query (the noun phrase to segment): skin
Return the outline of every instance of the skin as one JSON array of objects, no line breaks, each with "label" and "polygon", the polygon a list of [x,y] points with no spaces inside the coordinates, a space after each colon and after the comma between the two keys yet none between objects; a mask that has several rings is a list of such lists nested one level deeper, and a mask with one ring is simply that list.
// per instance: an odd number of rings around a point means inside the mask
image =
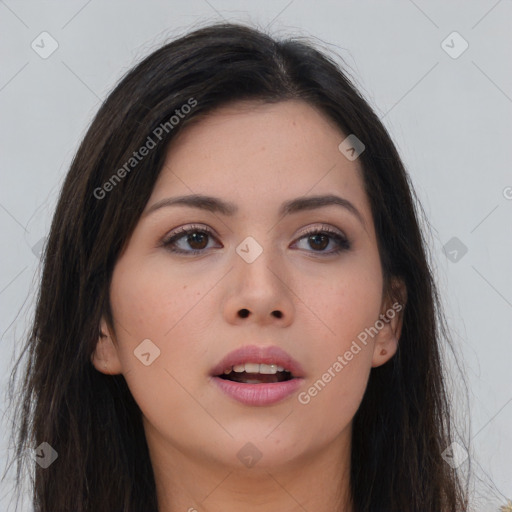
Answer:
[{"label": "skin", "polygon": [[[110,292],[114,325],[109,327],[103,318],[101,327],[106,336],[99,338],[92,360],[98,371],[108,374],[123,374],[140,408],[155,475],[160,512],[194,511],[332,511],[340,499],[346,512],[352,512],[349,490],[350,452],[352,420],[363,397],[371,368],[384,364],[394,355],[402,326],[399,313],[381,329],[307,405],[299,403],[297,393],[276,404],[264,407],[243,405],[220,392],[208,379],[212,368],[228,353],[243,345],[277,345],[298,360],[307,373],[299,392],[306,391],[349,349],[354,339],[392,306],[382,293],[383,279],[370,205],[364,190],[359,161],[349,161],[337,148],[346,136],[320,112],[300,100],[270,104],[248,102],[232,104],[187,127],[170,146],[165,164],[142,216],[115,267]],[[162,199],[194,193],[211,195],[236,204],[240,210],[232,217],[184,206],[163,207],[148,214],[148,210]],[[322,194],[335,194],[349,200],[361,214],[364,224],[348,210],[334,205],[279,217],[277,211],[284,200]],[[200,248],[202,254],[175,254],[159,244],[176,228],[194,223],[211,230],[214,236],[189,244],[186,235],[176,244],[184,251]],[[336,248],[335,238],[310,244],[303,230],[309,226],[322,230],[322,223],[346,235],[352,246],[336,255],[329,252]],[[248,263],[234,250],[248,235],[254,238],[264,250],[254,262]],[[149,339],[160,349],[160,356],[146,367],[133,353],[143,339]],[[236,455],[250,441],[262,456],[253,467],[247,468]],[[238,314],[243,308],[251,312],[246,318]],[[277,310],[281,317],[270,314]]]}]

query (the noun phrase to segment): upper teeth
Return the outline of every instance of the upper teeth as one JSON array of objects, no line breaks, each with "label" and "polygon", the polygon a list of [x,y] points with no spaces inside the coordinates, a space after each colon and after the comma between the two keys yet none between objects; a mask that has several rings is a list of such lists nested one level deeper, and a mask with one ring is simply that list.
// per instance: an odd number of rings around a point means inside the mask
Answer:
[{"label": "upper teeth", "polygon": [[275,374],[278,372],[284,371],[284,367],[278,366],[274,364],[270,364],[248,363],[236,365],[232,367],[224,370],[224,374],[228,374],[233,371],[238,373],[245,372],[250,373],[271,374]]}]

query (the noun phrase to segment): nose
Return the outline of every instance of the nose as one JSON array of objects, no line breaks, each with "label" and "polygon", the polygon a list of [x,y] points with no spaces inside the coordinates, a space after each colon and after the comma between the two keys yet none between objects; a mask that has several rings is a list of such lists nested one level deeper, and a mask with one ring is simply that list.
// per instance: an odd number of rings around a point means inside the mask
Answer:
[{"label": "nose", "polygon": [[274,324],[283,327],[292,324],[295,311],[293,299],[294,294],[288,284],[289,278],[283,264],[278,264],[275,258],[271,258],[269,252],[264,250],[256,260],[250,263],[235,255],[234,268],[229,274],[229,282],[226,288],[226,299],[224,303],[224,313],[226,321],[233,324],[242,324],[253,323],[261,326]]}]

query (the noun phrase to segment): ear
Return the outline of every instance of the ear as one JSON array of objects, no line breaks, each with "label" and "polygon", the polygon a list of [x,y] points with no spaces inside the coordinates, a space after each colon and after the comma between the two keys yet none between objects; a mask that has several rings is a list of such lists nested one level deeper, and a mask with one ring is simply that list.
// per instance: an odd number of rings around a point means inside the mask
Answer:
[{"label": "ear", "polygon": [[96,369],[100,372],[109,375],[122,374],[122,366],[118,354],[118,350],[113,333],[113,329],[110,329],[104,317],[102,317],[100,324],[100,331],[94,352],[91,356],[91,362]]},{"label": "ear", "polygon": [[382,365],[389,361],[395,354],[398,348],[398,344],[401,334],[403,322],[403,313],[405,308],[407,297],[407,290],[404,282],[398,278],[394,278],[392,282],[392,292],[385,297],[383,301],[379,318],[376,322],[375,327],[378,331],[374,338],[374,351],[372,359],[372,367],[377,367]]}]

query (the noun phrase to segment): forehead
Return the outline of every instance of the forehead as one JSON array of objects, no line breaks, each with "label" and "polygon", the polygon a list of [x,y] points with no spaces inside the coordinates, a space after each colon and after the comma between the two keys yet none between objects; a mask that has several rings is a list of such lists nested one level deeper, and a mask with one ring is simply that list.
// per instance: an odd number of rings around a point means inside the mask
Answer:
[{"label": "forehead", "polygon": [[317,109],[302,101],[293,100],[269,104],[255,101],[239,102],[222,107],[186,127],[170,145],[162,171],[155,186],[151,202],[157,201],[169,196],[188,193],[207,194],[227,198],[238,198],[241,203],[258,205],[262,208],[273,203],[280,204],[287,199],[308,195],[338,193],[359,204],[361,210],[369,210],[358,160],[350,161],[339,151],[338,146],[347,137],[331,120]]}]

